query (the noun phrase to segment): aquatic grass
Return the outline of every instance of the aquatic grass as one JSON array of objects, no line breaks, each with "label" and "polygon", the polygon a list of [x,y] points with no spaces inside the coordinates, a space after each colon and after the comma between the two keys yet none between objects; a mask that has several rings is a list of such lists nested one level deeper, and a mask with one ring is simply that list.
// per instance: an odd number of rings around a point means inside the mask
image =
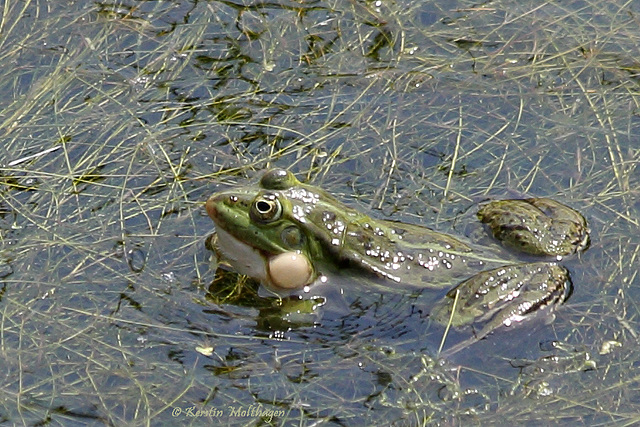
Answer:
[{"label": "aquatic grass", "polygon": [[[633,2],[496,2],[479,7],[476,3],[250,2],[102,2],[79,4],[4,1],[0,23],[0,167],[0,351],[1,379],[0,419],[19,424],[80,422],[102,424],[201,423],[203,418],[172,417],[173,408],[225,409],[225,419],[211,415],[207,421],[237,424],[352,424],[387,421],[401,423],[582,422],[624,425],[637,422],[638,236],[638,38],[637,5]],[[356,295],[342,318],[328,315],[316,326],[285,329],[270,326],[254,294],[242,304],[208,298],[217,291],[204,242],[213,227],[201,206],[211,192],[246,180],[267,166],[284,166],[372,215],[424,224],[449,232],[459,212],[488,197],[552,196],[584,212],[595,232],[591,250],[569,263],[577,290],[550,327],[549,338],[565,344],[564,350],[535,350],[541,336],[521,337],[518,331],[496,334],[474,345],[479,360],[468,355],[445,361],[432,360],[442,335],[432,336],[425,317],[428,300],[375,293]],[[253,405],[286,413],[280,417],[229,417],[229,408]],[[515,367],[512,355],[495,349],[504,339],[532,349]],[[596,370],[582,363],[586,354],[596,361]]]}]

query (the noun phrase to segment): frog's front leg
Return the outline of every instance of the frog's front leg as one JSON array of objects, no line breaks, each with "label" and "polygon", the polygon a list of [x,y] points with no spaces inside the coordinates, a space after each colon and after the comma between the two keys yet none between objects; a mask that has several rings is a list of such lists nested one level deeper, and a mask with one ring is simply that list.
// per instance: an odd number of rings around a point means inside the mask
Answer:
[{"label": "frog's front leg", "polygon": [[452,354],[472,343],[481,339],[499,327],[509,327],[527,319],[543,313],[548,315],[570,295],[572,287],[568,272],[565,268],[554,263],[540,262],[506,266],[482,272],[462,282],[448,292],[443,300],[438,303],[430,313],[430,318],[441,324],[456,327],[473,325],[474,337],[447,350],[446,354]]},{"label": "frog's front leg", "polygon": [[547,198],[519,199],[492,201],[482,206],[477,215],[482,222],[487,224],[496,238],[506,245],[527,253],[560,257],[578,252],[587,248],[589,244],[589,231],[585,218],[578,212],[562,204]]}]

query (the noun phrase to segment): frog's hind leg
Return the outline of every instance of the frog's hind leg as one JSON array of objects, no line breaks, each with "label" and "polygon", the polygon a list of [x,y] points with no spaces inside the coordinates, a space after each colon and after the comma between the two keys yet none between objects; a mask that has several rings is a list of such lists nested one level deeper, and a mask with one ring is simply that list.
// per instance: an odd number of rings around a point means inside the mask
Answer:
[{"label": "frog's hind leg", "polygon": [[516,199],[492,201],[482,206],[477,214],[480,220],[489,226],[495,238],[504,244],[530,254],[553,256],[558,258],[584,250],[589,246],[589,229],[585,218],[578,212],[562,204],[548,198],[534,198],[532,199]]},{"label": "frog's hind leg", "polygon": [[525,320],[544,314],[549,315],[571,295],[572,287],[568,271],[563,267],[555,263],[540,262],[509,265],[482,272],[464,281],[449,291],[443,299],[431,311],[430,318],[440,324],[455,327],[472,326],[474,336],[446,350],[445,354],[449,355],[457,352],[471,344],[482,339],[498,328],[514,326]]}]

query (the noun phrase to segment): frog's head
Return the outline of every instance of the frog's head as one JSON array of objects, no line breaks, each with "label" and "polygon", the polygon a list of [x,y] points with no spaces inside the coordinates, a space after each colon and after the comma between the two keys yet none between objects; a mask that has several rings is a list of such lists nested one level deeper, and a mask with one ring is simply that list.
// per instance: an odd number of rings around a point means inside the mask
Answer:
[{"label": "frog's head", "polygon": [[216,225],[218,249],[226,260],[240,273],[248,275],[275,289],[299,289],[309,284],[315,279],[316,274],[313,263],[322,257],[322,251],[306,225],[305,212],[310,211],[320,196],[312,191],[313,187],[303,185],[290,172],[280,169],[273,169],[264,174],[259,184],[220,192],[210,197],[206,203],[207,212]]}]

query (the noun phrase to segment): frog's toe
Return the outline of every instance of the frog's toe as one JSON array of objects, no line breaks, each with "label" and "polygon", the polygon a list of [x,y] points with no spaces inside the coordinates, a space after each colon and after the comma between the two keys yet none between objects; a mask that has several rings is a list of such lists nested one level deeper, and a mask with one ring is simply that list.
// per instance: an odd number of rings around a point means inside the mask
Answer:
[{"label": "frog's toe", "polygon": [[488,225],[494,236],[504,244],[524,252],[539,255],[560,256],[569,255],[586,249],[589,244],[589,231],[586,221],[582,215],[576,211],[551,199],[539,198],[540,199],[508,200],[492,201],[484,205],[478,212],[479,219]]}]

